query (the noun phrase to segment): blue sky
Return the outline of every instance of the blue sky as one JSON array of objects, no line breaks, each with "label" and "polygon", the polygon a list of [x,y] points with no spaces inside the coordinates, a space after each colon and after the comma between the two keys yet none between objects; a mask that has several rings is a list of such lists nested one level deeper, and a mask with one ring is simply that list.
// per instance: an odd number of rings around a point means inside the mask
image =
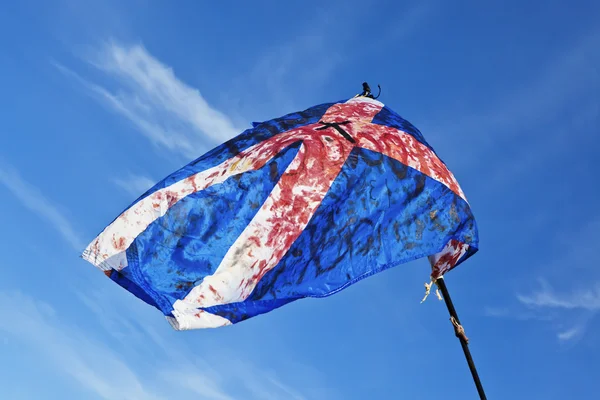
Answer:
[{"label": "blue sky", "polygon": [[78,257],[81,249],[111,220],[150,185],[255,122],[356,94],[364,80],[383,86],[382,101],[416,125],[456,175],[471,204],[480,229],[480,253],[447,275],[447,282],[471,343],[471,348],[489,399],[551,399],[586,398],[597,390],[594,380],[600,367],[600,346],[595,334],[600,328],[600,273],[594,261],[600,247],[600,221],[597,154],[600,149],[600,4],[592,1],[456,1],[290,2],[256,1],[250,5],[213,2],[26,0],[3,4],[0,14],[0,118],[0,191],[2,223],[0,234],[0,399],[92,399],[404,399],[476,398],[476,393],[443,303],[432,297],[420,305],[430,268],[424,259],[371,277],[327,299],[301,301],[229,328],[175,333],[159,312],[137,300]]}]

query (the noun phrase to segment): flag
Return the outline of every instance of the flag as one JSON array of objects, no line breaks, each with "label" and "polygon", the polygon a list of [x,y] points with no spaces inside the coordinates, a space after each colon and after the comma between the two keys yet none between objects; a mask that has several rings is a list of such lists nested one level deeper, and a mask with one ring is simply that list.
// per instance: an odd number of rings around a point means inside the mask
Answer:
[{"label": "flag", "polygon": [[344,101],[317,105],[306,110],[259,123],[168,176],[140,197],[99,234],[85,250],[83,258],[104,271],[107,276],[142,300],[160,310],[175,329],[182,330],[226,326],[268,312],[301,298],[329,296],[371,275],[416,259],[428,257],[432,265],[432,278],[439,277],[464,261],[478,250],[477,227],[466,198],[454,176],[416,128],[378,100],[360,96]]}]

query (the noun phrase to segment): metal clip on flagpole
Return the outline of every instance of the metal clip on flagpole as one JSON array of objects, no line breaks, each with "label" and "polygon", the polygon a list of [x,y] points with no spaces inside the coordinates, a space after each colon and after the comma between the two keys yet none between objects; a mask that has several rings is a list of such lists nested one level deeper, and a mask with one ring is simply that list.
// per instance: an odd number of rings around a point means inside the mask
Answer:
[{"label": "metal clip on flagpole", "polygon": [[354,97],[367,97],[373,99],[378,99],[381,93],[381,87],[378,83],[378,87],[379,91],[377,97],[373,96],[373,95],[369,86],[367,82],[363,82],[362,87],[363,85],[363,92],[359,94],[358,94]]},{"label": "metal clip on flagpole", "polygon": [[442,296],[448,309],[450,315],[450,319],[454,327],[455,333],[459,339],[470,369],[474,381],[481,400],[487,400],[486,396],[468,346],[468,339],[461,324],[451,299],[443,277],[438,277],[435,283],[442,292]]}]

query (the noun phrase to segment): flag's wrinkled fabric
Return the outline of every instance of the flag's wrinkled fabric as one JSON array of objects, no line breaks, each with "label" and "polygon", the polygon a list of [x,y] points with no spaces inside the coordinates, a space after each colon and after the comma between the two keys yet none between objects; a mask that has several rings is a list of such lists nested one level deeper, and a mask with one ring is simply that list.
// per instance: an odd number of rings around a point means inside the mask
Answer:
[{"label": "flag's wrinkled fabric", "polygon": [[162,311],[174,328],[179,330],[224,326],[267,312],[300,298],[328,296],[370,275],[418,258],[430,257],[434,279],[455,267],[477,251],[478,235],[476,224],[464,195],[453,175],[416,128],[380,102],[366,97],[357,97],[346,101],[319,105],[297,113],[259,123],[165,178],[138,199],[109,225],[85,250],[83,257],[128,291]]}]

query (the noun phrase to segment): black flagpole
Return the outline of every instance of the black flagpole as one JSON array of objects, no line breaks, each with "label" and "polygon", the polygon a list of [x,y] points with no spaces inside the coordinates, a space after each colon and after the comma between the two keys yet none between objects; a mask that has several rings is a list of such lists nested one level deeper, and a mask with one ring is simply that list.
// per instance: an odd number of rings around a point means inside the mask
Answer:
[{"label": "black flagpole", "polygon": [[459,319],[451,299],[443,277],[440,277],[435,281],[437,286],[441,290],[443,298],[445,302],[451,317],[450,319],[454,327],[456,336],[459,338],[462,348],[466,358],[474,381],[481,400],[487,400],[486,396],[468,346],[468,339],[465,334],[464,330],[460,323]]},{"label": "black flagpole", "polygon": [[[468,339],[460,322],[446,286],[442,276],[435,281],[442,294],[450,315],[450,319],[454,327],[456,336],[459,338],[464,353],[466,358],[474,381],[481,400],[487,400],[486,396],[468,346]],[[374,97],[367,82],[363,82],[363,92],[354,97],[362,96],[377,99],[381,92],[381,88],[378,84],[379,92],[376,98]],[[429,287],[427,292],[429,294]]]}]

